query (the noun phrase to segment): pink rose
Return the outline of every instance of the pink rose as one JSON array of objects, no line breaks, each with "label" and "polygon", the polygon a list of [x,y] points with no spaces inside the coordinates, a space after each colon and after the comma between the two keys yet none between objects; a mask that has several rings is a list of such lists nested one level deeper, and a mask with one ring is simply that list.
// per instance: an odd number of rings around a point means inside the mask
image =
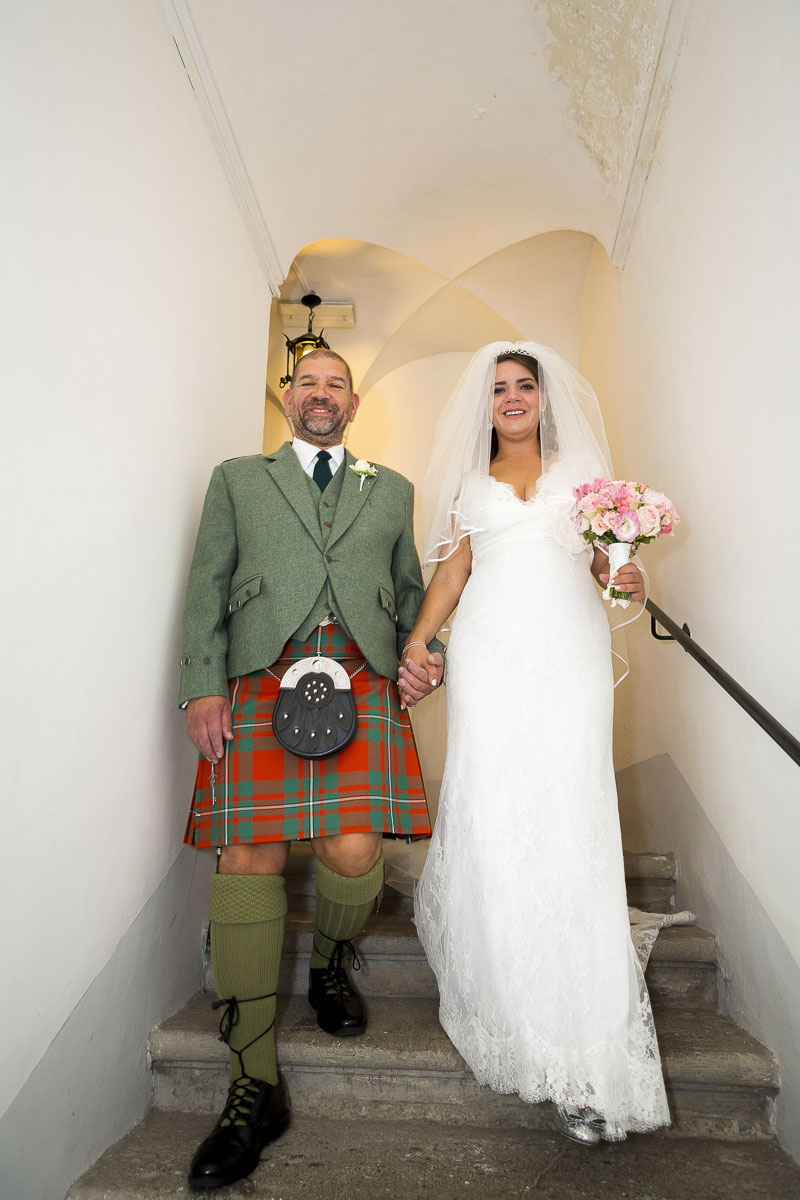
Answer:
[{"label": "pink rose", "polygon": [[630,510],[623,510],[613,515],[611,525],[615,538],[621,542],[633,542],[640,532],[639,521],[636,513]]},{"label": "pink rose", "polygon": [[591,529],[598,537],[607,532],[610,526],[607,514],[603,513],[599,513],[591,519]]},{"label": "pink rose", "polygon": [[642,505],[637,512],[641,534],[646,537],[654,537],[658,535],[661,529],[661,514],[659,508],[654,505]]},{"label": "pink rose", "polygon": [[644,504],[649,506],[664,507],[669,506],[669,502],[665,496],[660,492],[650,488],[645,488],[642,499]]}]

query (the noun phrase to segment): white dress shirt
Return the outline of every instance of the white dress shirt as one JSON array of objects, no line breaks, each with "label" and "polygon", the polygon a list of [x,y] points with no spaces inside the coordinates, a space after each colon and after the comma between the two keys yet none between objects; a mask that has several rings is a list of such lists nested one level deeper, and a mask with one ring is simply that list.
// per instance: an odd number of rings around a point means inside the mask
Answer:
[{"label": "white dress shirt", "polygon": [[[292,446],[304,471],[309,477],[313,479],[313,472],[316,465],[320,448],[309,443],[295,436],[292,442]],[[330,455],[329,467],[332,475],[336,472],[344,458],[345,450],[344,443],[325,448]]]}]

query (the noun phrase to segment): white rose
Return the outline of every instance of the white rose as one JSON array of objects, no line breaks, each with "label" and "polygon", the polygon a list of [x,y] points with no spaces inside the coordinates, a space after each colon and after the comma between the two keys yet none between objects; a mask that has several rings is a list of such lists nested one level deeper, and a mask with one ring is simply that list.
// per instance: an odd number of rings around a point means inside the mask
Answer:
[{"label": "white rose", "polygon": [[656,536],[660,533],[661,521],[660,510],[654,505],[643,505],[637,512],[639,520],[641,534],[646,537],[651,537]]}]

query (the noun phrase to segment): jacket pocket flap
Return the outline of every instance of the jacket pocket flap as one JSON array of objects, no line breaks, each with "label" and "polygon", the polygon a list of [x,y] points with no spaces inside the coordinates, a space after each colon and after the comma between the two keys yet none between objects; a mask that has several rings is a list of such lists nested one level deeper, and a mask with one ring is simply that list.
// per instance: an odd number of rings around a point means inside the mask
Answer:
[{"label": "jacket pocket flap", "polygon": [[227,616],[238,610],[249,600],[260,593],[262,585],[262,580],[263,576],[259,575],[242,582],[231,592],[227,607]]},{"label": "jacket pocket flap", "polygon": [[394,595],[392,591],[384,586],[379,586],[379,598],[380,606],[388,612],[390,616],[395,617],[396,615]]}]

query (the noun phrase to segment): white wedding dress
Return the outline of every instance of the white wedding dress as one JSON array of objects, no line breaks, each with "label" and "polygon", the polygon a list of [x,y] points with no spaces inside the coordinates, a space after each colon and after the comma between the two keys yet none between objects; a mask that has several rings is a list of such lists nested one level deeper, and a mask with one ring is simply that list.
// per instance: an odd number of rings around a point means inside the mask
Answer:
[{"label": "white wedding dress", "polygon": [[469,476],[459,499],[460,514],[471,533],[473,567],[452,626],[447,665],[447,758],[437,823],[415,897],[416,927],[440,986],[440,1022],[480,1083],[525,1099],[592,1108],[604,1117],[612,1138],[670,1122],[649,998],[630,937],[611,745],[613,685],[608,621],[585,554],[568,530],[572,483],[558,466],[541,479],[538,492],[528,503],[519,500],[510,486],[486,477]]}]

